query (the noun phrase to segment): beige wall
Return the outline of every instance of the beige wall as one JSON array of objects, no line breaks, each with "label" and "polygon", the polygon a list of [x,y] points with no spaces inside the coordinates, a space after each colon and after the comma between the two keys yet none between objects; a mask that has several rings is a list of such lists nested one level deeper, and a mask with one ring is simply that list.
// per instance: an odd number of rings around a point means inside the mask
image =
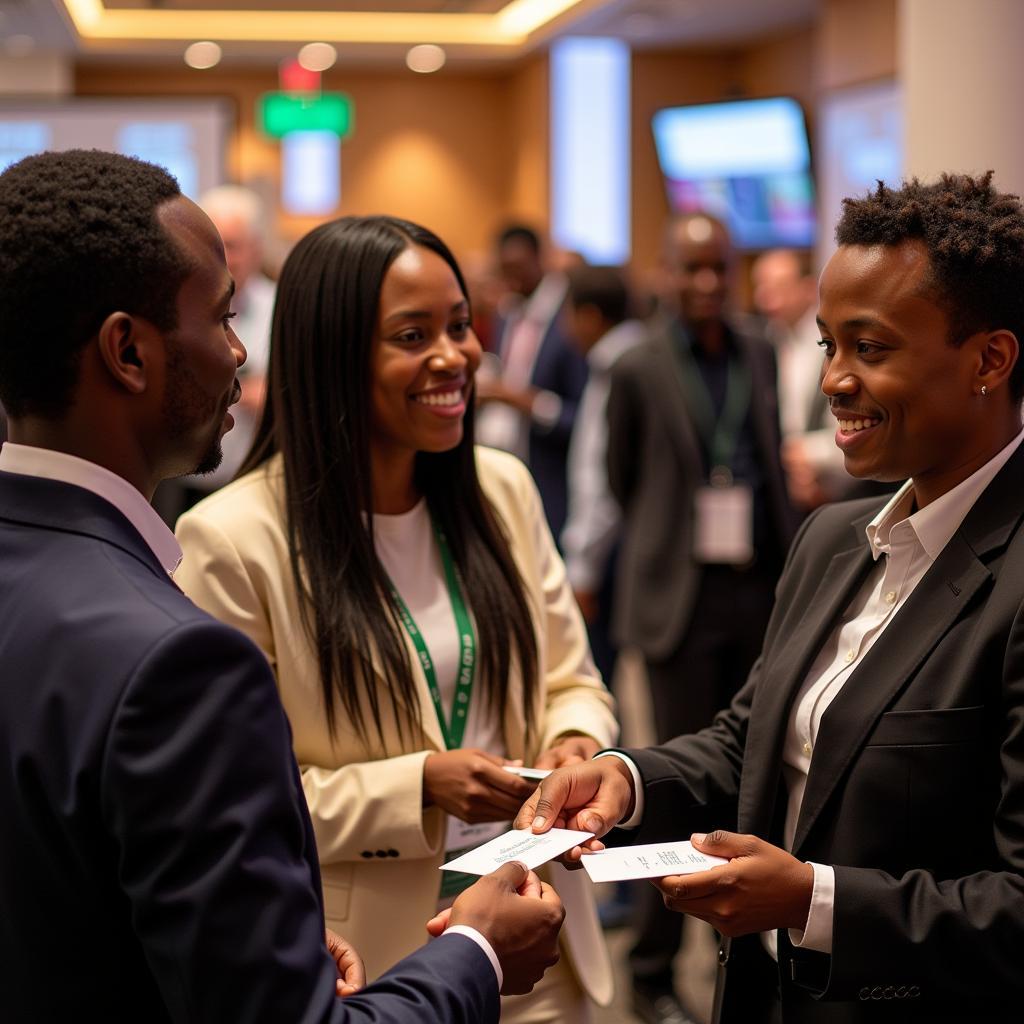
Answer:
[{"label": "beige wall", "polygon": [[[549,220],[548,65],[542,54],[499,72],[473,73],[446,71],[436,75],[333,70],[324,76],[324,88],[346,91],[355,101],[355,132],[342,148],[342,204],[338,213],[390,212],[422,222],[440,233],[462,257],[487,252],[495,230],[509,219],[522,219],[546,230]],[[813,136],[817,98],[828,90],[896,74],[896,0],[823,0],[817,24],[747,46],[713,50],[638,51],[633,55],[632,83],[633,140],[631,154],[633,263],[643,276],[655,266],[668,207],[650,128],[651,115],[661,107],[750,96],[791,95],[803,104]],[[252,108],[259,93],[276,88],[274,72],[218,69],[203,73],[176,68],[81,66],[76,73],[78,94],[163,95],[226,95],[237,104],[239,131],[229,150],[229,174],[276,197],[279,189],[278,144],[255,131]],[[316,221],[281,216],[277,225],[285,239],[296,239]]]}]

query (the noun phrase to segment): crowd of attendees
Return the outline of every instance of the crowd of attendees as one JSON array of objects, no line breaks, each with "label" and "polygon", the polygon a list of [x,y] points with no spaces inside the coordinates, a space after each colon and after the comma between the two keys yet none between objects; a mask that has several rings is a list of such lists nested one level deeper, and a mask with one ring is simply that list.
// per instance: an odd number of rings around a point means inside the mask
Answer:
[{"label": "crowd of attendees", "polygon": [[[925,1001],[904,1020],[958,1020],[983,975],[987,1020],[1003,1021],[1004,998],[1024,987],[1008,952],[1021,931],[1019,561],[1020,365],[1024,214],[985,177],[909,184],[848,203],[819,293],[804,252],[771,250],[749,264],[752,311],[736,309],[741,262],[724,222],[699,210],[666,223],[657,289],[638,295],[624,270],[553,252],[530,226],[508,225],[469,286],[451,250],[429,228],[392,217],[346,217],[321,225],[295,244],[274,284],[262,271],[265,216],[254,194],[228,186],[191,203],[162,169],[108,153],[33,156],[0,174],[0,259],[9,280],[0,308],[0,386],[12,433],[0,452],[0,661],[4,669],[0,802],[11,830],[0,854],[6,962],[0,1007],[25,1020],[63,1017],[79,995],[108,1019],[478,1021],[584,1024],[612,997],[612,968],[578,850],[534,873],[513,865],[480,880],[437,868],[513,827],[578,826],[616,843],[688,837],[731,869],[618,892],[635,928],[629,959],[634,1013],[649,1024],[688,1024],[673,972],[686,912],[710,922],[723,937],[718,1009],[724,1021],[866,1021],[861,1003]],[[628,648],[644,665],[658,748],[616,753],[615,663]],[[47,989],[40,951],[66,910],[75,966],[61,990]],[[941,852],[944,792],[970,832],[958,851]],[[22,324],[70,279],[63,302],[32,346]],[[979,932],[990,938],[963,969],[949,966]],[[523,766],[553,772],[538,787]]]}]

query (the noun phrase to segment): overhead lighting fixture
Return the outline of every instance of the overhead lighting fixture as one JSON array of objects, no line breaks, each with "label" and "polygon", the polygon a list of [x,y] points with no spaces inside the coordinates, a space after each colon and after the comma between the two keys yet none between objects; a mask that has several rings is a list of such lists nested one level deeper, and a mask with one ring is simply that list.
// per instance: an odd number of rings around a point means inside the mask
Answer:
[{"label": "overhead lighting fixture", "polygon": [[222,49],[217,43],[210,41],[198,41],[186,48],[184,55],[184,61],[191,68],[202,70],[212,68],[220,62],[222,55]]},{"label": "overhead lighting fixture", "polygon": [[313,42],[302,47],[298,54],[298,61],[301,66],[308,71],[315,72],[323,72],[332,67],[337,62],[337,51],[332,45],[322,42]]},{"label": "overhead lighting fixture", "polygon": [[87,40],[195,39],[200,34],[226,40],[291,42],[302,43],[310,39],[329,40],[351,44],[408,44],[420,39],[433,39],[446,45],[477,45],[514,48],[521,46],[553,20],[588,5],[588,0],[511,0],[495,13],[411,13],[407,11],[342,11],[302,9],[300,0],[286,10],[270,10],[255,3],[252,8],[190,10],[165,6],[143,8],[114,5],[111,0],[61,0],[80,36]]},{"label": "overhead lighting fixture", "polygon": [[421,44],[413,47],[407,52],[406,63],[409,69],[418,73],[432,73],[441,69],[446,61],[446,54],[443,48],[434,44]]}]

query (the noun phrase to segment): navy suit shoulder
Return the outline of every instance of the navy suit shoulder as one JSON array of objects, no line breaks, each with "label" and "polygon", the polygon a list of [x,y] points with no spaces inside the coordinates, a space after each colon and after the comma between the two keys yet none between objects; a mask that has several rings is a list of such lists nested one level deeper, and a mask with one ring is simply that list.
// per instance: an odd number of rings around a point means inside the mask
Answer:
[{"label": "navy suit shoulder", "polygon": [[0,750],[0,811],[6,836],[0,847],[0,956],[0,1004],[11,1021],[62,1021],[84,1013],[108,1021],[429,1021],[428,1005],[444,1020],[497,1019],[497,984],[484,954],[453,938],[421,960],[412,957],[391,980],[368,988],[365,1005],[335,999],[334,966],[323,946],[323,924],[316,851],[283,712],[268,665],[248,639],[200,611],[174,586],[128,521],[109,503],[74,486],[0,473]]}]

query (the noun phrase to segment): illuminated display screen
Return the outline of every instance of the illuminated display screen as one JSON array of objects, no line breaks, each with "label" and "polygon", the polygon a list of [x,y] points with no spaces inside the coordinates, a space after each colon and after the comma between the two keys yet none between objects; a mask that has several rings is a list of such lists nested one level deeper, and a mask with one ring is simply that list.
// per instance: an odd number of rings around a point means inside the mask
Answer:
[{"label": "illuminated display screen", "polygon": [[780,246],[809,247],[815,243],[815,199],[810,167],[810,154],[803,112],[795,100],[785,98],[727,102],[665,109],[653,115],[652,129],[671,208],[678,213],[704,210],[728,223],[736,245],[746,250]]}]

